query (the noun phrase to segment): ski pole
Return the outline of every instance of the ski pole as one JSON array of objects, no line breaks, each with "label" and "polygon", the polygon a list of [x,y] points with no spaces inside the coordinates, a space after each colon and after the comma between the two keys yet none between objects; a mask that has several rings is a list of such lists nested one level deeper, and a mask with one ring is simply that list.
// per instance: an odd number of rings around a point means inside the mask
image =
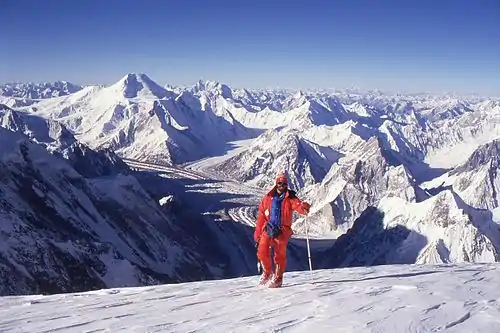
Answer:
[{"label": "ski pole", "polygon": [[304,220],[305,224],[306,236],[307,245],[308,255],[309,267],[312,277],[312,263],[311,258],[310,245],[309,241],[308,230],[307,217],[305,217]]}]

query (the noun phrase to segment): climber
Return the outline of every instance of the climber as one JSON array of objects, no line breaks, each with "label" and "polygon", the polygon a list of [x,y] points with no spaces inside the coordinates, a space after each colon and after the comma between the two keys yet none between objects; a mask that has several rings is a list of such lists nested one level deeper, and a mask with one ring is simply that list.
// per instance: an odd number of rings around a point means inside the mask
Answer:
[{"label": "climber", "polygon": [[[269,288],[281,287],[286,266],[286,251],[288,242],[293,233],[291,226],[293,210],[305,216],[309,213],[310,204],[301,200],[296,196],[296,192],[288,188],[288,180],[285,173],[281,172],[275,180],[275,184],[271,190],[263,197],[259,206],[259,210],[254,233],[254,239],[257,249],[257,257],[261,265],[263,271],[259,281],[259,285],[265,285],[270,281]],[[272,274],[271,247],[274,251],[274,275]]]}]

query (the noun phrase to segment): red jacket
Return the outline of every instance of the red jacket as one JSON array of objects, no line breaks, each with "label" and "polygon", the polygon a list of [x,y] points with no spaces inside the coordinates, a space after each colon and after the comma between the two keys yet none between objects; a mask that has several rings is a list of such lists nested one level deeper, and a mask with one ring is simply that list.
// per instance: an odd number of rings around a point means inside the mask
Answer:
[{"label": "red jacket", "polygon": [[[292,224],[293,210],[304,215],[308,213],[310,205],[307,203],[300,200],[296,195],[295,191],[287,189],[282,203],[281,218],[282,232],[286,237],[290,237],[293,233],[291,226]],[[254,239],[257,243],[265,229],[266,225],[269,220],[273,196],[276,187],[273,187],[262,199],[259,208],[255,231],[254,232]]]}]

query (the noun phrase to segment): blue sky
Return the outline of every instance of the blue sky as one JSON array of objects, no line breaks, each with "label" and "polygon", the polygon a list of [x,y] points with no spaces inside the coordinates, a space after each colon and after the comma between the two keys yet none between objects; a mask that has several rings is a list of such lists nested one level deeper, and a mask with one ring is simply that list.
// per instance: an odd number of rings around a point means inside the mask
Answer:
[{"label": "blue sky", "polygon": [[196,0],[188,1],[146,0],[139,1],[121,0],[0,0],[1,26],[0,81],[49,81],[62,79],[82,84],[109,83],[115,82],[128,72],[144,72],[160,84],[194,84],[198,79],[217,80],[235,87],[331,88],[352,87],[398,91],[479,93],[500,95],[500,0],[332,0],[326,1],[304,0],[295,4],[285,0],[221,1]]}]

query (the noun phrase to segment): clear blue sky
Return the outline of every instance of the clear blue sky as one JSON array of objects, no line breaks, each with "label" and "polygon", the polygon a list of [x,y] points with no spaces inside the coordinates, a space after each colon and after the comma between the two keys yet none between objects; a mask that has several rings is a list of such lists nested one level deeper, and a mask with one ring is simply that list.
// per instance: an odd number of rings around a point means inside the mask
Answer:
[{"label": "clear blue sky", "polygon": [[179,1],[159,0],[0,0],[0,39],[2,47],[0,54],[0,81],[49,81],[62,79],[82,84],[107,83],[115,82],[128,72],[144,72],[161,84],[194,84],[198,79],[217,80],[236,87],[282,87],[297,88],[320,87],[355,87],[398,91],[473,92],[500,95],[500,0],[494,0],[303,0],[294,4],[291,0],[214,1],[204,0]]}]

